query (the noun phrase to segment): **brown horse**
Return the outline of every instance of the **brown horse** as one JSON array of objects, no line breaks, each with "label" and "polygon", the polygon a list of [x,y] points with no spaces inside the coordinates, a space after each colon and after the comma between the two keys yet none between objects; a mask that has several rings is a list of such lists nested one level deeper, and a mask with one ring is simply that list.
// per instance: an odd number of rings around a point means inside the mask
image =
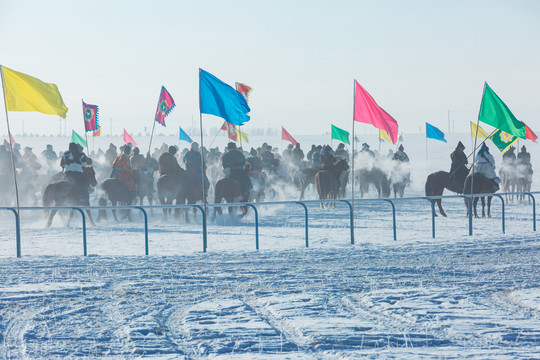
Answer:
[{"label": "brown horse", "polygon": [[[488,178],[482,173],[476,172],[476,173],[468,175],[465,181],[464,190],[464,194],[488,194],[495,193],[499,188],[497,184],[493,180]],[[473,200],[474,214],[476,218],[478,218],[477,209],[476,209],[479,197],[474,197]],[[487,216],[491,218],[490,208],[491,204],[492,196],[488,196],[487,205]],[[482,209],[482,217],[485,217],[485,201],[484,197],[481,197]],[[469,209],[467,205],[467,213]]]},{"label": "brown horse", "polygon": [[[249,200],[242,193],[241,185],[239,181],[232,177],[228,177],[219,180],[215,186],[215,195],[214,202],[218,204],[222,203],[224,199],[228,203],[242,202],[246,202]],[[216,206],[213,213],[212,220],[214,221],[216,218],[216,214],[222,215],[221,207]],[[244,217],[247,212],[247,207],[241,207],[241,212],[240,217]],[[229,206],[229,214],[233,214],[233,208]]]},{"label": "brown horse", "polygon": [[[445,188],[451,191],[459,194],[463,194],[463,184],[456,184],[451,178],[449,173],[445,171],[440,171],[432,173],[428,176],[426,181],[425,188],[425,196],[442,196]],[[438,207],[441,215],[445,217],[447,216],[442,207],[442,199],[436,199],[434,200]],[[465,201],[467,205],[467,201],[465,200]]]},{"label": "brown horse", "polygon": [[377,190],[378,198],[389,197],[391,192],[390,185],[390,181],[388,177],[383,170],[378,167],[374,166],[370,170],[366,169],[359,170],[357,173],[357,179],[359,183],[360,191],[362,199],[369,191],[370,184],[372,184],[375,188]]},{"label": "brown horse", "polygon": [[[345,160],[341,159],[332,165],[323,167],[325,168],[319,170],[315,176],[315,183],[319,196],[319,200],[330,200],[337,199],[341,188],[346,186],[346,183],[341,183],[340,179],[342,174],[348,170],[349,166]],[[325,206],[321,203],[321,208]],[[337,185],[339,181],[341,184]]]},{"label": "brown horse", "polygon": [[[130,191],[126,185],[116,178],[108,178],[101,182],[100,187],[100,195],[98,201],[99,206],[107,206],[107,200],[111,201],[112,206],[123,205],[131,205],[135,196],[134,192]],[[98,215],[98,220],[107,220],[106,210],[99,210]],[[131,212],[129,210],[125,210],[126,216],[129,221],[132,221],[131,216]],[[115,208],[112,211],[115,221],[118,221]]]},{"label": "brown horse", "polygon": [[[48,184],[43,193],[43,207],[58,206],[90,206],[88,196],[83,194],[84,199],[81,199],[81,195],[78,186],[71,180],[59,180]],[[94,170],[92,166],[86,166],[83,170],[83,179],[86,193],[91,185],[96,187],[97,183]],[[58,210],[50,210],[48,213],[47,227],[50,226],[55,215]],[[91,215],[90,210],[87,210],[88,218],[91,225],[96,226]],[[68,227],[73,214],[74,210],[71,210],[66,225]]]},{"label": "brown horse", "polygon": [[[157,186],[158,197],[162,205],[172,205],[174,201],[177,205],[194,204],[198,201],[203,201],[202,184],[196,177],[188,176],[185,170],[181,169],[180,175],[163,175],[158,179]],[[175,217],[179,217],[183,211],[185,215],[185,221],[189,222],[189,208],[181,209],[179,208],[175,210]],[[166,219],[170,213],[170,209],[163,209]],[[194,208],[193,212],[196,213],[197,209]]]}]

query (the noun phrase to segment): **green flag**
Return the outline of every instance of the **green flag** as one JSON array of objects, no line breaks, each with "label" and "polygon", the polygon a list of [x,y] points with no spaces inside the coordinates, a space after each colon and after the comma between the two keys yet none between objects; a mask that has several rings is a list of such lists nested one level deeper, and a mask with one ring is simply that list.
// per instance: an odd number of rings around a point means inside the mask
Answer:
[{"label": "green flag", "polygon": [[479,114],[479,120],[494,127],[517,137],[524,139],[526,138],[525,125],[515,117],[506,105],[495,93],[486,82]]},{"label": "green flag", "polygon": [[512,145],[518,140],[518,137],[505,132],[501,130],[498,130],[490,136],[490,138],[496,147],[503,153],[507,151],[510,147]]},{"label": "green flag", "polygon": [[348,132],[333,125],[331,125],[332,134],[331,135],[331,139],[335,139],[336,140],[344,142],[342,143],[350,144],[349,137],[349,132]]},{"label": "green flag", "polygon": [[72,139],[71,141],[75,143],[79,144],[84,147],[88,146],[87,145],[87,144],[84,138],[83,138],[79,135],[73,130],[72,133]]}]

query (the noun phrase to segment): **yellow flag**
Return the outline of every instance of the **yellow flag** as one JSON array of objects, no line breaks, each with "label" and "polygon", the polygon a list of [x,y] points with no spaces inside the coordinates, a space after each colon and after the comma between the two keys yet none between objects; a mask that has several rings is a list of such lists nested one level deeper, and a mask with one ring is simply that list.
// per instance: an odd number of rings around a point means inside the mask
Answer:
[{"label": "yellow flag", "polygon": [[51,83],[46,83],[38,79],[23,73],[17,72],[2,66],[5,94],[4,94],[8,111],[37,111],[45,114],[58,115],[63,118],[66,118],[67,108],[64,103],[56,85]]},{"label": "yellow flag", "polygon": [[471,122],[471,135],[474,139],[477,133],[477,138],[485,139],[489,138],[489,136],[479,125],[478,128],[478,134],[477,131],[477,125],[473,122]]},{"label": "yellow flag", "polygon": [[389,135],[385,130],[381,129],[379,129],[379,140],[383,140],[387,141],[391,143],[393,143]]},{"label": "yellow flag", "polygon": [[240,141],[244,142],[249,143],[249,139],[248,134],[245,133],[240,131],[237,127],[236,129],[237,137],[238,141]]}]

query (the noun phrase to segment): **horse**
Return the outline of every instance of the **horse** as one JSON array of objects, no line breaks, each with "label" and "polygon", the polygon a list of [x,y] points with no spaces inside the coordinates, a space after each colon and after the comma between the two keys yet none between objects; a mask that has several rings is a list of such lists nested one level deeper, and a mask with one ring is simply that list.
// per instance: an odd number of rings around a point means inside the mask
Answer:
[{"label": "horse", "polygon": [[[202,183],[195,177],[186,175],[186,171],[182,169],[178,175],[162,175],[158,180],[157,185],[158,197],[162,205],[171,205],[176,201],[176,205],[193,204],[200,200],[203,201],[202,192]],[[188,209],[179,209],[175,209],[175,217],[179,217],[181,212],[183,211],[185,215],[185,221],[189,222]],[[166,219],[170,213],[170,209],[163,209],[163,211]],[[197,211],[194,208],[194,213]]]},{"label": "horse", "polygon": [[[79,189],[73,180],[68,179],[64,180],[58,180],[47,185],[43,192],[43,207],[58,206],[77,206],[81,205],[81,199]],[[96,186],[97,184],[94,168],[90,165],[89,165],[83,168],[83,179],[85,188],[87,189],[91,186]],[[50,227],[57,210],[52,209],[49,213],[46,227]],[[87,209],[88,220],[92,226],[95,226],[90,210]],[[82,206],[89,206],[89,200],[85,195]],[[68,227],[73,214],[74,210],[71,210],[66,225]],[[48,213],[45,210],[45,215]]]},{"label": "horse", "polygon": [[[444,189],[447,189],[451,191],[459,194],[463,194],[463,184],[457,184],[451,177],[449,172],[443,171],[438,171],[428,175],[426,180],[425,189],[425,196],[442,196]],[[440,214],[445,217],[447,216],[442,207],[442,199],[435,199],[435,201],[438,206]]]},{"label": "horse", "polygon": [[357,173],[357,179],[359,183],[360,191],[362,197],[369,192],[369,185],[372,184],[376,188],[379,198],[384,197],[390,197],[390,182],[386,174],[378,167],[372,167],[371,170],[365,169],[359,170]]},{"label": "horse", "polygon": [[153,205],[154,199],[154,170],[149,167],[144,166],[139,169],[134,169],[133,174],[136,186],[135,195],[140,205],[143,205],[143,200],[146,196],[149,205]]},{"label": "horse", "polygon": [[[491,179],[487,178],[484,174],[477,172],[468,175],[465,181],[464,190],[464,194],[490,194],[496,192],[499,188],[497,184]],[[487,213],[488,217],[491,217],[490,208],[491,204],[492,196],[488,196],[487,207]],[[473,200],[474,210],[474,214],[476,218],[478,218],[476,206],[477,208],[478,197],[474,197]],[[482,209],[482,217],[485,217],[485,201],[484,197],[481,197]],[[467,214],[470,208],[467,205]]]},{"label": "horse", "polygon": [[410,184],[411,180],[410,179],[410,170],[406,167],[400,166],[402,165],[398,163],[392,170],[390,177],[390,182],[392,186],[394,193],[395,198],[399,197],[403,198],[406,186]]},{"label": "horse", "polygon": [[[215,192],[214,203],[219,204],[224,200],[228,203],[243,202],[247,202],[249,199],[245,197],[242,193],[241,185],[239,181],[232,177],[226,177],[228,178],[223,178],[218,181],[215,186]],[[215,220],[217,214],[222,215],[221,207],[217,206],[214,209],[212,220]],[[247,213],[247,207],[243,206],[242,205],[241,210],[240,218],[244,217]],[[229,214],[232,214],[233,210],[232,207],[229,207]]]},{"label": "horse", "polygon": [[[98,200],[98,206],[107,206],[107,199],[111,202],[112,206],[123,205],[131,205],[135,197],[135,193],[129,190],[127,186],[119,180],[115,178],[109,178],[102,181],[100,185],[100,194]],[[98,215],[98,220],[107,220],[106,210],[99,210]],[[129,221],[132,221],[130,212],[128,209],[125,214]],[[115,208],[112,211],[115,221],[118,221]]]},{"label": "horse", "polygon": [[[161,176],[157,181],[157,188],[158,198],[161,205],[172,205],[176,200],[176,204],[180,204],[180,180],[179,176],[165,174]],[[163,212],[166,220],[172,209],[167,208],[163,208]],[[178,217],[180,213],[179,209],[175,209],[175,216]]]},{"label": "horse", "polygon": [[[346,186],[346,184],[342,184],[338,185],[338,181],[343,173],[348,171],[349,167],[346,161],[341,159],[332,165],[323,167],[321,170],[319,170],[315,176],[315,185],[317,189],[319,196],[319,200],[330,200],[337,199],[339,195],[340,188]],[[321,209],[325,206],[321,203]]]},{"label": "horse", "polygon": [[[520,164],[517,168],[517,192],[531,192],[532,177],[533,171],[531,167],[526,165]],[[517,196],[521,202],[524,199],[525,195],[521,194]],[[530,196],[529,198],[529,204],[531,201]]]},{"label": "horse", "polygon": [[[507,193],[510,192],[515,192],[517,188],[518,182],[518,175],[513,166],[504,164],[499,171],[503,192]],[[513,194],[506,194],[506,200],[508,201],[513,200]]]}]

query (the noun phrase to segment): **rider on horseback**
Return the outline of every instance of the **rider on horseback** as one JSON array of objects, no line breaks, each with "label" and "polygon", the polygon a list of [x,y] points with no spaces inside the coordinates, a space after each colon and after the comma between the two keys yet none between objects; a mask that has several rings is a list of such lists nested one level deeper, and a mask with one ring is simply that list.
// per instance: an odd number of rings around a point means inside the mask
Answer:
[{"label": "rider on horseback", "polygon": [[455,184],[457,189],[463,190],[464,183],[467,176],[470,170],[465,166],[469,163],[466,155],[464,152],[465,147],[461,141],[459,141],[454,151],[450,156],[452,161],[450,171],[450,178]]},{"label": "rider on horseback", "polygon": [[[197,142],[192,142],[190,151],[186,152],[183,159],[188,175],[196,179],[200,182],[202,178],[202,169],[203,163],[201,154],[199,150],[199,146]],[[205,193],[208,193],[209,186],[210,184],[205,172],[204,179]]]},{"label": "rider on horseback", "polygon": [[257,181],[261,184],[261,195],[265,194],[264,193],[265,181],[265,175],[267,174],[262,173],[263,167],[262,162],[258,156],[257,151],[252,147],[250,151],[250,156],[245,160],[249,165],[249,170],[248,172],[249,176]]},{"label": "rider on horseback", "polygon": [[527,152],[526,147],[524,146],[523,145],[519,154],[518,152],[517,159],[518,166],[523,167],[526,169],[526,173],[530,175],[533,173],[531,162],[531,156],[529,152]]},{"label": "rider on horseback", "polygon": [[82,151],[82,147],[72,141],[69,145],[69,150],[64,153],[61,159],[60,165],[64,171],[64,177],[65,179],[73,182],[76,186],[80,197],[79,200],[82,205],[89,205],[89,196],[88,187],[83,178],[83,168],[92,164],[92,160],[85,155]]},{"label": "rider on horseback", "polygon": [[223,168],[224,168],[227,175],[227,177],[231,177],[236,179],[240,184],[244,198],[249,198],[249,194],[252,187],[249,177],[244,169],[244,165],[246,162],[244,155],[236,148],[236,144],[233,142],[229,142],[227,146],[227,151],[223,155],[221,159]]},{"label": "rider on horseback", "polygon": [[159,166],[159,172],[160,176],[167,175],[180,176],[182,172],[182,169],[179,164],[175,156],[177,149],[175,146],[171,145],[168,149],[168,152],[161,154],[158,160]]},{"label": "rider on horseback", "polygon": [[276,161],[275,157],[271,150],[272,150],[272,147],[265,143],[261,146],[261,157],[260,157],[262,162],[263,168],[264,169],[270,172],[276,173],[276,169],[275,165]]},{"label": "rider on horseback", "polygon": [[495,172],[495,161],[493,157],[489,152],[489,148],[487,146],[484,141],[481,147],[477,154],[476,160],[472,168],[472,173],[481,173],[487,178],[493,181],[495,191],[499,189],[499,185],[500,181]]},{"label": "rider on horseback", "polygon": [[135,189],[135,183],[133,178],[133,174],[129,158],[131,151],[131,146],[125,145],[122,152],[117,156],[112,165],[112,170],[111,177],[116,178],[126,186],[130,192],[134,195]]}]

